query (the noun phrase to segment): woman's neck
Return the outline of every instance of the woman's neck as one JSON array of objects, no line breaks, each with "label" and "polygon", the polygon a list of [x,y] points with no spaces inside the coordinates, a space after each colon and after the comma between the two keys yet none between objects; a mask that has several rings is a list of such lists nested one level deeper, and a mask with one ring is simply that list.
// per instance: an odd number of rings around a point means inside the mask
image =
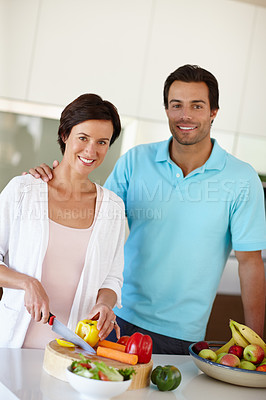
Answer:
[{"label": "woman's neck", "polygon": [[53,180],[49,181],[49,186],[57,190],[61,196],[74,197],[84,194],[92,193],[96,191],[96,188],[94,183],[90,181],[88,177],[77,173],[70,167],[61,163],[53,172],[53,176],[54,176]]}]

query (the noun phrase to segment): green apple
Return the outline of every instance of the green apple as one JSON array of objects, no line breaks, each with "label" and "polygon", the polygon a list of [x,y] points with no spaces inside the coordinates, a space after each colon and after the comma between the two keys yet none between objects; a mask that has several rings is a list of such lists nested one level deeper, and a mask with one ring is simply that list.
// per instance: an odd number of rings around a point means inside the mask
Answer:
[{"label": "green apple", "polygon": [[213,350],[209,349],[204,349],[200,351],[198,355],[203,358],[206,359],[210,360],[211,361],[216,362],[217,358],[217,356],[215,352]]},{"label": "green apple", "polygon": [[264,358],[264,352],[263,348],[256,344],[249,344],[249,345],[245,347],[243,354],[243,358],[246,360],[251,362],[255,364],[260,364]]},{"label": "green apple", "polygon": [[252,370],[256,370],[256,366],[252,363],[248,361],[242,359],[240,362],[240,367],[241,369]]},{"label": "green apple", "polygon": [[225,352],[220,353],[217,357],[216,362],[217,363],[219,363],[222,357],[228,353]]}]

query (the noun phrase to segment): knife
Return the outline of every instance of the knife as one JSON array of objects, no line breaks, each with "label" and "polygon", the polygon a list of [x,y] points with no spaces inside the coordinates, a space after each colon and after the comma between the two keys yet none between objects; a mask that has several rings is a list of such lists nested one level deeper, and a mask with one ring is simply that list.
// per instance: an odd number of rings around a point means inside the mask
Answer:
[{"label": "knife", "polygon": [[66,340],[80,347],[85,350],[89,353],[92,354],[96,354],[96,351],[85,341],[79,336],[68,328],[62,323],[56,319],[55,315],[49,312],[49,316],[48,323],[51,327],[52,325],[52,330],[58,334]]}]

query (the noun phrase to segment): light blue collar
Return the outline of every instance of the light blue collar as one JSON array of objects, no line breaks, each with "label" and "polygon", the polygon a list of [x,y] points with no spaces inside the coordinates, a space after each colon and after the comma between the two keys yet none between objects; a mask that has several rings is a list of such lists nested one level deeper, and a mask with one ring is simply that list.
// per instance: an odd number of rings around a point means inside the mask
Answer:
[{"label": "light blue collar", "polygon": [[[212,138],[211,140],[213,144],[213,148],[211,154],[209,158],[204,165],[197,169],[197,172],[203,172],[206,170],[214,170],[212,169],[222,170],[225,164],[227,156],[227,152],[219,146],[218,142]],[[169,151],[169,147],[172,140],[172,135],[168,140],[162,141],[156,153],[155,161],[158,162],[168,161],[169,163],[174,164],[170,157]]]}]

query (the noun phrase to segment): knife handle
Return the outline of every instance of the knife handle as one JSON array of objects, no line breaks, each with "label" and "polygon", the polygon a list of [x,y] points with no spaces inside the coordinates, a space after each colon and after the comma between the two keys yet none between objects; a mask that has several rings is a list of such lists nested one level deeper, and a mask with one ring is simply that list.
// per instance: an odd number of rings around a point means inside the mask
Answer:
[{"label": "knife handle", "polygon": [[55,318],[56,318],[55,315],[53,315],[50,311],[49,313],[48,324],[52,326]]}]

